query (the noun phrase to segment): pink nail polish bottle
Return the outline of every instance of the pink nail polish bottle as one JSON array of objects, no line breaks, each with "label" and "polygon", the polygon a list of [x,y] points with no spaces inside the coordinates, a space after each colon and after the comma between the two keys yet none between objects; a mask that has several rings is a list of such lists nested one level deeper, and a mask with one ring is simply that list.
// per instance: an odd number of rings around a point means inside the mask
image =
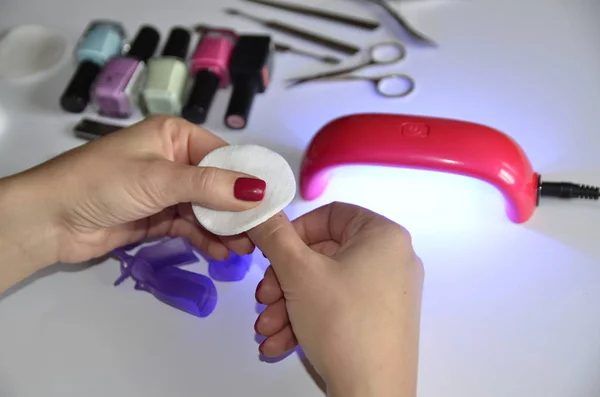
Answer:
[{"label": "pink nail polish bottle", "polygon": [[100,114],[104,116],[123,119],[131,116],[135,108],[146,80],[146,62],[154,55],[160,40],[160,33],[151,26],[143,26],[132,43],[127,55],[111,59],[105,66],[94,86],[92,96]]},{"label": "pink nail polish bottle", "polygon": [[182,111],[182,116],[189,121],[200,125],[205,122],[214,97],[219,88],[223,89],[228,87],[231,82],[229,67],[230,60],[238,37],[236,33],[228,29],[207,28],[201,32],[202,36],[191,58],[191,74],[195,80],[187,102]]}]

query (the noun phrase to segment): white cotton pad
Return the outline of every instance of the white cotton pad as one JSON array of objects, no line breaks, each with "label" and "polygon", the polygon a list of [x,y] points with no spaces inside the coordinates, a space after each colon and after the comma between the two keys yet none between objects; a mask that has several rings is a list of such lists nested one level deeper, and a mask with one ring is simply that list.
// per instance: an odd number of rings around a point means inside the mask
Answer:
[{"label": "white cotton pad", "polygon": [[0,78],[13,79],[19,79],[35,75],[50,70],[62,60],[67,48],[67,44],[66,40],[63,36],[47,27],[36,25],[22,25],[11,29],[3,36],[0,39]]},{"label": "white cotton pad", "polygon": [[225,236],[231,236],[243,233],[263,223],[284,209],[294,198],[296,194],[296,182],[294,174],[290,166],[284,158],[277,153],[263,147],[254,145],[232,145],[219,148],[209,154],[200,162],[199,167],[213,167],[240,172],[262,179],[266,182],[265,198],[256,208],[239,212],[213,210],[196,205],[192,206],[194,213],[201,225],[206,229],[216,235]]}]

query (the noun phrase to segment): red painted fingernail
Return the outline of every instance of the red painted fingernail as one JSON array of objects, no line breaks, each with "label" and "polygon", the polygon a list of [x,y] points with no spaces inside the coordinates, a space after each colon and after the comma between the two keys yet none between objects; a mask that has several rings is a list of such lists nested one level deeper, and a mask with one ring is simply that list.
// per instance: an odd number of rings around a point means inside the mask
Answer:
[{"label": "red painted fingernail", "polygon": [[263,200],[265,194],[266,186],[266,182],[260,179],[242,177],[237,179],[234,185],[234,195],[236,199],[244,201],[248,201],[255,202]]}]

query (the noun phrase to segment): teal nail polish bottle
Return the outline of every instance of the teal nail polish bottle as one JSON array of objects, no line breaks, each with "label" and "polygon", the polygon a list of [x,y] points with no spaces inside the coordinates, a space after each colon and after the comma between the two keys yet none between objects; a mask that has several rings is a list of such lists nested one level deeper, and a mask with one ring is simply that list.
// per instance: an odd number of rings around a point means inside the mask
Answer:
[{"label": "teal nail polish bottle", "polygon": [[122,53],[123,43],[125,36],[125,31],[120,23],[111,21],[95,21],[90,25],[77,46],[75,53],[75,57],[78,63],[89,61],[99,65],[103,65],[109,59]]}]

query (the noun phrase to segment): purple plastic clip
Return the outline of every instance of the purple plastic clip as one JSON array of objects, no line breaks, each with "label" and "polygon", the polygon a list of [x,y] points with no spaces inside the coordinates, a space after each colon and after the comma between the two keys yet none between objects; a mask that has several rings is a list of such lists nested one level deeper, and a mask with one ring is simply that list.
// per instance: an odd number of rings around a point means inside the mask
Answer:
[{"label": "purple plastic clip", "polygon": [[[206,317],[214,311],[217,301],[217,290],[211,279],[202,275],[184,270],[172,265],[173,260],[165,255],[152,263],[146,258],[128,255],[122,248],[112,252],[115,256],[121,260],[121,276],[115,281],[115,287],[130,277],[134,280],[136,289],[148,292],[164,303],[198,317]],[[154,248],[165,245],[172,248],[177,247],[182,250],[171,251],[181,253],[175,257],[192,259],[184,254],[184,246],[177,242],[171,245],[172,240],[146,248]],[[144,256],[149,256],[148,252],[152,253],[152,250],[147,250]],[[197,260],[194,254],[195,262]]]},{"label": "purple plastic clip", "polygon": [[252,255],[239,256],[232,253],[228,259],[221,261],[209,260],[209,273],[212,279],[223,282],[231,282],[240,281],[244,279],[250,268],[252,261]]},{"label": "purple plastic clip", "polygon": [[155,270],[158,270],[170,266],[180,266],[192,264],[198,262],[198,257],[194,254],[194,249],[187,239],[181,238],[172,238],[153,245],[144,247],[139,250],[135,256],[136,258],[140,258],[149,262]]}]

